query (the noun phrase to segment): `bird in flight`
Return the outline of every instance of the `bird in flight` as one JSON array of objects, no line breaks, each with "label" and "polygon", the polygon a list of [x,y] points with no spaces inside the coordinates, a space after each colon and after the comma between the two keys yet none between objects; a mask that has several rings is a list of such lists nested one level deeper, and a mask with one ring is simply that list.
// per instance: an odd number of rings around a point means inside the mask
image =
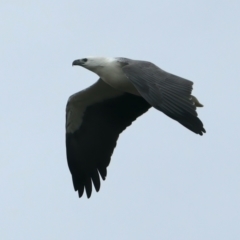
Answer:
[{"label": "bird in flight", "polygon": [[107,173],[107,168],[109,164],[120,133],[133,123],[133,121],[146,112],[152,107],[162,112],[196,134],[202,135],[206,132],[201,121],[197,116],[196,107],[204,106],[199,102],[197,98],[191,95],[193,82],[167,72],[150,62],[123,58],[93,57],[89,57],[73,61],[72,65],[77,65],[85,68],[97,74],[99,78],[97,82],[89,87],[69,97],[66,108],[66,148],[68,165],[71,173],[75,191],[77,191],[80,198],[83,194],[85,189],[88,199],[91,195],[92,191],[92,182],[97,192],[100,190],[100,177],[105,180]]}]

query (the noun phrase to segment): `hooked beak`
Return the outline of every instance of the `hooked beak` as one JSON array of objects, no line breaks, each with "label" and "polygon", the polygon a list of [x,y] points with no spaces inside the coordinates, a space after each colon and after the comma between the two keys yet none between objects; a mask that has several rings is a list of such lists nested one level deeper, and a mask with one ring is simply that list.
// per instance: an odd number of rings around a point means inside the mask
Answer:
[{"label": "hooked beak", "polygon": [[77,65],[82,66],[84,62],[80,59],[73,61],[72,66],[73,66]]}]

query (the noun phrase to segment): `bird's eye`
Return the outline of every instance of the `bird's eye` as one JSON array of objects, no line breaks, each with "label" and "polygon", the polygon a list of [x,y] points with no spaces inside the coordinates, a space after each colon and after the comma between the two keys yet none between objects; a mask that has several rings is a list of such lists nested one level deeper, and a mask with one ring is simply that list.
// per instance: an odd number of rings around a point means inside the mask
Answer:
[{"label": "bird's eye", "polygon": [[89,59],[85,58],[81,60],[84,62],[87,62],[88,60]]}]

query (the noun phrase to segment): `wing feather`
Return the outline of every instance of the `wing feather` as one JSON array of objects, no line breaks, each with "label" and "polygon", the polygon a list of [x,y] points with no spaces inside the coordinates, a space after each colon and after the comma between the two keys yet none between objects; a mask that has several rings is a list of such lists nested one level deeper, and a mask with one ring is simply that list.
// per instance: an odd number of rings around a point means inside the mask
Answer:
[{"label": "wing feather", "polygon": [[[151,107],[149,103],[141,97],[126,93],[120,93],[112,88],[101,80],[99,82],[88,89],[75,95],[68,103],[67,110],[67,120],[66,125],[67,129],[66,136],[66,142],[68,166],[72,175],[74,189],[79,192],[79,197],[83,196],[84,187],[88,198],[92,195],[92,182],[97,192],[100,188],[100,182],[99,173],[104,181],[107,174],[107,168],[109,164],[120,133],[138,117],[147,111]],[[92,93],[95,97],[95,100],[93,101]]]},{"label": "wing feather", "polygon": [[155,65],[149,62],[141,61],[135,61],[127,59],[126,63],[122,67],[123,71],[129,80],[136,88],[143,98],[145,98],[147,102],[157,109],[161,111],[187,128],[192,131],[200,135],[206,132],[201,121],[197,116],[196,107],[196,102],[191,94],[193,82],[188,80],[166,72],[161,69]]}]

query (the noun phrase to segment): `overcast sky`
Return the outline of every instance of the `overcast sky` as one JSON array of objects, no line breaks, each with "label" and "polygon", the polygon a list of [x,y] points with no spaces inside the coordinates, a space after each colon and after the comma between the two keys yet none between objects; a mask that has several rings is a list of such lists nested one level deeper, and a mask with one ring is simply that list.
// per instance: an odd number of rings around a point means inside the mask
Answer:
[{"label": "overcast sky", "polygon": [[[0,239],[69,240],[81,239],[90,240],[100,239],[123,240],[133,239],[194,240],[239,240],[240,234],[240,96],[240,1],[190,0],[175,1],[167,0],[78,1],[74,0],[47,1],[43,0],[1,0],[0,7],[0,56],[1,74],[0,177]],[[70,95],[92,84],[97,80],[97,76],[83,68],[71,66],[73,60],[91,55],[98,56],[123,57],[151,61],[165,70],[193,81],[194,85],[193,93],[204,104],[204,108],[198,110],[199,116],[208,132],[202,137],[193,133],[160,112],[153,109],[141,117],[120,136],[109,167],[106,181],[102,182],[100,192],[93,191],[92,197],[88,200],[85,194],[80,200],[74,191],[66,160],[65,147],[65,104]]]}]

